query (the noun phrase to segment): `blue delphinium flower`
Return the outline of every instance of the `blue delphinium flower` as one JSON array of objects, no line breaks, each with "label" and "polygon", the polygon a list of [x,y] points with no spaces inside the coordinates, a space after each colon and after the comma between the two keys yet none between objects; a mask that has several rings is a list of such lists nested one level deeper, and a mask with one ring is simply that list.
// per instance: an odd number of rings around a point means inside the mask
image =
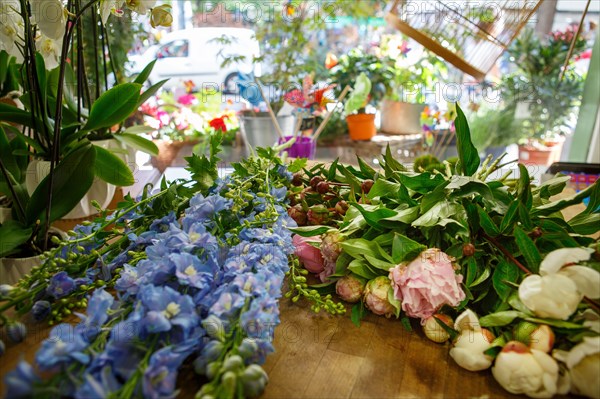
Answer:
[{"label": "blue delphinium flower", "polygon": [[88,363],[90,359],[89,355],[82,351],[87,348],[88,343],[76,328],[68,324],[64,323],[53,328],[48,339],[44,340],[40,348],[36,354],[36,362],[41,370],[48,371],[61,364],[69,364],[74,361],[84,364]]},{"label": "blue delphinium flower", "polygon": [[158,399],[174,398],[177,394],[176,389],[177,371],[185,359],[196,349],[194,344],[189,343],[180,345],[164,347],[153,354],[150,358],[148,367],[144,373],[142,385],[143,393],[145,398]]},{"label": "blue delphinium flower", "polygon": [[57,299],[61,298],[69,294],[76,288],[75,281],[70,277],[66,271],[61,271],[53,276],[50,280],[47,290],[50,295]]},{"label": "blue delphinium flower", "polygon": [[211,306],[210,311],[213,314],[221,318],[229,319],[239,311],[243,307],[245,300],[243,296],[235,292],[223,291],[218,297],[217,301]]},{"label": "blue delphinium flower", "polygon": [[35,321],[39,321],[38,322],[43,320],[49,315],[51,310],[51,306],[49,302],[44,300],[40,300],[36,302],[35,302],[32,308],[31,312],[33,317]]},{"label": "blue delphinium flower", "polygon": [[276,171],[278,174],[280,176],[288,181],[290,181],[291,182],[293,178],[293,174],[289,171],[285,165],[278,165]]},{"label": "blue delphinium flower", "polygon": [[193,328],[198,325],[200,321],[198,316],[195,311],[195,307],[192,298],[187,295],[183,295],[169,287],[158,287],[151,285],[146,285],[141,288],[138,295],[141,304],[135,311],[142,311],[141,324],[142,329],[149,333],[165,332],[170,330],[175,326],[181,327],[184,332],[191,332]]},{"label": "blue delphinium flower", "polygon": [[136,295],[139,289],[139,285],[138,268],[128,264],[124,264],[123,269],[120,274],[120,278],[115,282],[115,289],[125,298],[131,295]]},{"label": "blue delphinium flower", "polygon": [[288,189],[284,186],[279,188],[272,187],[270,191],[271,195],[274,197],[277,202],[282,203],[286,201]]},{"label": "blue delphinium flower", "polygon": [[40,381],[39,377],[35,375],[34,370],[30,364],[25,361],[21,360],[17,366],[13,371],[7,373],[3,380],[6,387],[5,396],[7,398],[29,398],[34,397],[34,385]]},{"label": "blue delphinium flower", "polygon": [[176,224],[176,215],[174,211],[170,211],[168,215],[160,219],[154,220],[150,227],[149,226],[149,231],[156,232],[160,233],[169,230],[171,224]]},{"label": "blue delphinium flower", "polygon": [[92,295],[88,303],[87,315],[77,314],[83,320],[77,327],[77,331],[83,336],[86,341],[91,342],[97,335],[104,324],[109,318],[108,311],[114,303],[114,297],[103,289],[97,289]]},{"label": "blue delphinium flower", "polygon": [[205,198],[200,193],[190,199],[190,207],[186,210],[185,215],[182,220],[183,230],[188,231],[190,226],[194,223],[201,223],[210,222],[216,214],[231,207],[233,202],[218,195],[212,195]]},{"label": "blue delphinium flower", "polygon": [[112,368],[107,366],[97,373],[93,374],[89,373],[85,374],[83,378],[83,383],[77,389],[75,396],[76,399],[104,399],[108,397],[113,393],[117,392],[122,386],[112,372]]},{"label": "blue delphinium flower", "polygon": [[216,271],[216,265],[210,261],[206,263],[201,262],[196,256],[186,253],[180,254],[173,254],[169,256],[170,260],[175,264],[176,269],[175,273],[180,284],[189,286],[203,290],[209,289],[212,282]]}]

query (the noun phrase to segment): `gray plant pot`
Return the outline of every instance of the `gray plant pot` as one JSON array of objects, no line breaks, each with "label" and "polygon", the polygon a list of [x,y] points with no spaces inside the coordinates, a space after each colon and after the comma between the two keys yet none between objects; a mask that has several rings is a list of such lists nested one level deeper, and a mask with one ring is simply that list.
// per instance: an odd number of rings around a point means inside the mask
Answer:
[{"label": "gray plant pot", "polygon": [[[262,147],[271,147],[278,143],[279,136],[272,120],[268,113],[242,113],[240,116],[240,128],[245,145],[246,151],[246,155],[250,155],[249,146],[253,148]],[[295,117],[291,115],[277,117],[278,123],[284,135],[293,135]]]},{"label": "gray plant pot", "polygon": [[381,132],[388,134],[420,134],[422,131],[420,120],[421,114],[425,108],[425,104],[417,104],[388,100],[383,100],[380,108],[381,114]]}]

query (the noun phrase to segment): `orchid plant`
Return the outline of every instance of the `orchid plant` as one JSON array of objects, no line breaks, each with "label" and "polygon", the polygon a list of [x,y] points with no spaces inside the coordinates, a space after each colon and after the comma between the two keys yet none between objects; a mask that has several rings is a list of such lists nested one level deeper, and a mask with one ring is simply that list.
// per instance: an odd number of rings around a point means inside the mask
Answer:
[{"label": "orchid plant", "polygon": [[[97,177],[109,183],[121,186],[133,185],[133,174],[123,161],[110,151],[92,144],[94,140],[113,138],[135,148],[153,153],[157,152],[156,146],[122,127],[125,119],[165,83],[161,81],[140,95],[141,88],[153,65],[149,66],[134,82],[118,85],[102,94],[100,90],[101,84],[97,81],[95,96],[88,90],[83,46],[81,18],[87,13],[98,19],[98,24],[103,30],[109,16],[123,14],[118,2],[97,0],[84,4],[78,0],[63,1],[59,0],[8,0],[0,5],[0,24],[1,48],[16,59],[23,109],[7,104],[0,104],[0,139],[3,153],[0,162],[0,182],[2,191],[10,195],[13,202],[15,220],[0,227],[0,236],[6,244],[0,252],[0,256],[37,253],[47,247],[49,226],[51,222],[65,215],[80,201]],[[24,169],[31,157],[49,161],[48,174],[30,197],[23,188]],[[148,1],[128,1],[124,4],[133,11],[142,14],[150,12],[152,26],[170,25],[172,19],[167,16],[168,6],[150,7],[155,3]],[[5,130],[18,136],[9,144]],[[90,28],[96,33],[97,24]]]}]

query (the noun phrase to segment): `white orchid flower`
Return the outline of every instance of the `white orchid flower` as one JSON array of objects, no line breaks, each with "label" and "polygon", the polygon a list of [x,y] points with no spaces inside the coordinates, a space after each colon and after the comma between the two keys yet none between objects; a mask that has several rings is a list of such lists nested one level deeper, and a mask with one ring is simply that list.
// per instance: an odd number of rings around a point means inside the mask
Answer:
[{"label": "white orchid flower", "polygon": [[51,39],[56,40],[61,40],[64,36],[68,19],[68,13],[61,0],[30,0],[31,12],[34,20],[42,34]]},{"label": "white orchid flower", "polygon": [[111,14],[121,16],[121,14],[117,11],[121,8],[116,0],[100,0],[99,5],[99,11],[102,23],[106,24],[108,19]]},{"label": "white orchid flower", "polygon": [[548,254],[541,264],[540,269],[540,275],[531,275],[526,277],[519,286],[519,297],[524,304],[538,316],[566,320],[574,313],[584,296],[594,299],[600,297],[600,273],[588,267],[573,265],[571,264],[590,259],[590,251],[582,248],[562,248]]},{"label": "white orchid flower", "polygon": [[492,364],[492,358],[483,352],[491,348],[491,343],[494,339],[493,335],[489,330],[481,328],[477,315],[472,310],[467,310],[458,316],[455,322],[455,328],[460,334],[456,339],[453,347],[450,351],[450,355],[459,366],[471,371],[477,371],[489,368]]},{"label": "white orchid flower", "polygon": [[156,4],[156,0],[126,0],[125,2],[128,8],[135,12],[139,14],[145,14]]},{"label": "white orchid flower", "polygon": [[54,40],[41,34],[36,43],[36,46],[39,52],[42,56],[44,60],[46,69],[51,70],[59,66],[61,53],[62,49],[62,40]]},{"label": "white orchid flower", "polygon": [[600,335],[593,337],[584,337],[582,342],[574,347],[569,352],[563,351],[554,351],[554,357],[567,365],[571,379],[571,391],[572,393],[597,399],[600,399],[600,360]]},{"label": "white orchid flower", "polygon": [[24,43],[22,42],[23,34],[23,22],[20,15],[20,6],[18,1],[12,0],[3,1],[0,4],[0,50],[5,50],[9,55],[17,57],[20,61],[22,55],[18,47],[23,47]]},{"label": "white orchid flower", "polygon": [[529,348],[523,343],[516,341],[511,341],[505,345],[503,349],[497,357],[492,372],[494,378],[508,391],[514,394],[525,394],[534,398],[549,398],[556,394],[569,392],[568,379],[560,376],[558,363],[549,355],[541,351]]}]

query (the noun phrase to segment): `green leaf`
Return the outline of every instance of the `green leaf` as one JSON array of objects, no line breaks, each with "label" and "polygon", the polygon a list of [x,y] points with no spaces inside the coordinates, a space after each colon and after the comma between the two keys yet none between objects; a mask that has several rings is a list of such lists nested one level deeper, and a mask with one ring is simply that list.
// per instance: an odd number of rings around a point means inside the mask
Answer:
[{"label": "green leaf", "polygon": [[518,268],[514,265],[504,260],[500,260],[499,264],[497,265],[493,274],[492,279],[493,285],[495,290],[503,301],[507,300],[511,292],[512,288],[511,286],[506,284],[505,281],[516,283],[518,279],[520,274]]},{"label": "green leaf", "polygon": [[347,253],[354,258],[359,259],[363,259],[364,255],[368,255],[373,257],[380,258],[377,250],[371,242],[361,238],[355,239],[349,239],[341,242],[342,250]]},{"label": "green leaf", "polygon": [[137,109],[140,96],[141,85],[134,83],[124,83],[116,86],[102,94],[94,103],[91,108],[89,118],[83,130],[86,131],[91,131],[103,128],[108,128],[121,123]]},{"label": "green leaf", "polygon": [[510,311],[505,311],[489,314],[480,318],[479,320],[481,327],[496,327],[505,326],[511,323],[517,318],[521,317],[526,317],[526,315],[522,313],[517,311],[512,310]]},{"label": "green leaf", "polygon": [[462,110],[458,104],[456,104],[456,108],[457,116],[455,120],[456,134],[457,148],[459,156],[459,160],[464,174],[470,176],[474,174],[478,170],[480,163],[480,158],[477,150],[471,140],[471,135],[467,120]]},{"label": "green leaf", "polygon": [[[62,160],[57,165],[54,172],[54,179],[52,193],[52,206],[50,216],[50,222],[56,220],[65,215],[75,207],[89,190],[93,182],[95,174],[94,169],[95,158],[96,152],[93,146],[89,142],[82,145],[70,153]],[[32,195],[26,210],[28,224],[32,224],[37,220],[44,221],[46,215],[45,211],[47,206],[47,196],[49,189],[49,176],[46,176],[36,189]]]},{"label": "green leaf", "polygon": [[374,179],[376,174],[376,171],[359,157],[357,155],[357,161],[360,169],[363,174],[369,179]]},{"label": "green leaf", "polygon": [[352,307],[351,316],[351,320],[354,325],[358,327],[360,327],[360,321],[366,316],[367,312],[362,301],[358,303],[357,303]]},{"label": "green leaf", "polygon": [[366,260],[362,259],[353,259],[348,266],[348,270],[349,270],[355,274],[368,280],[372,279],[380,275],[371,270],[368,266]]},{"label": "green leaf", "polygon": [[482,273],[473,281],[471,285],[467,287],[472,288],[479,285],[487,280],[491,274],[491,267],[487,265],[484,268]]},{"label": "green leaf", "polygon": [[386,152],[383,158],[383,162],[382,162],[385,172],[387,178],[391,178],[396,172],[403,172],[407,170],[404,166],[393,157],[389,144],[386,147]]},{"label": "green leaf", "polygon": [[374,257],[367,255],[363,256],[369,264],[375,268],[378,269],[382,270],[386,272],[386,274],[388,273],[390,269],[395,267],[395,264],[389,262],[383,261]]},{"label": "green leaf", "polygon": [[548,319],[528,317],[523,320],[534,323],[541,324],[545,324],[554,327],[568,329],[586,329],[589,327],[586,327],[581,324],[565,321],[553,319]]},{"label": "green leaf", "polygon": [[6,220],[0,227],[0,258],[8,256],[17,253],[19,247],[26,243],[33,233],[33,230],[31,226],[26,226],[14,220]]},{"label": "green leaf", "polygon": [[146,82],[154,67],[157,60],[153,60],[152,62],[148,63],[140,73],[135,79],[133,82],[134,83],[142,85]]},{"label": "green leaf", "polygon": [[508,300],[509,305],[514,309],[528,316],[532,316],[532,312],[523,304],[519,297],[517,292],[513,292],[515,293],[511,294]]},{"label": "green leaf", "polygon": [[94,167],[96,176],[108,183],[122,187],[132,186],[135,182],[134,177],[132,172],[126,164],[118,157],[102,147],[94,146],[96,152],[95,157],[95,162]]},{"label": "green leaf", "polygon": [[142,134],[146,134],[154,132],[156,129],[153,128],[149,126],[141,125],[134,125],[124,130],[123,133],[134,134],[132,135]]},{"label": "green leaf", "polygon": [[378,222],[382,219],[390,218],[397,215],[396,211],[384,207],[376,206],[364,205],[364,206],[357,203],[352,203],[361,213],[369,225],[370,225],[376,228],[381,228]]},{"label": "green leaf", "polygon": [[394,308],[394,313],[397,319],[399,317],[402,309],[401,308],[401,301],[395,297],[394,293],[394,289],[391,285],[388,290],[387,300]]},{"label": "green leaf", "polygon": [[487,213],[480,207],[482,206],[477,205],[477,210],[479,217],[480,225],[483,229],[485,233],[492,237],[497,237],[500,233],[499,229]]},{"label": "green leaf", "polygon": [[[7,171],[10,172],[16,181],[21,181],[21,172],[22,172],[16,159],[13,155],[13,149],[10,144],[7,136],[4,130],[0,124],[0,158]],[[4,177],[0,171],[0,181],[4,180]]]},{"label": "green leaf", "polygon": [[508,233],[516,220],[518,215],[519,205],[520,204],[518,201],[514,201],[509,207],[507,212],[504,216],[500,225],[500,231],[503,233]]},{"label": "green leaf", "polygon": [[401,234],[395,233],[392,244],[392,257],[395,263],[398,263],[406,261],[412,260],[427,248],[423,245]]},{"label": "green leaf", "polygon": [[368,195],[368,199],[374,199],[378,197],[393,198],[397,198],[397,195],[400,188],[400,184],[391,182],[385,179],[379,178],[375,182],[370,191]]},{"label": "green leaf", "polygon": [[437,174],[431,174],[426,172],[419,174],[411,175],[404,173],[398,175],[400,182],[408,188],[419,193],[424,194],[431,192],[442,183],[446,181],[441,175]]},{"label": "green leaf", "polygon": [[524,257],[530,271],[537,274],[542,259],[538,249],[532,239],[519,227],[515,227],[514,231],[515,239],[520,251]]},{"label": "green leaf", "polygon": [[138,102],[135,109],[139,108],[142,105],[155,94],[169,79],[165,79],[165,80],[160,81],[150,87],[140,95]]},{"label": "green leaf", "polygon": [[159,151],[155,143],[150,140],[146,139],[135,134],[126,133],[122,133],[113,135],[114,138],[126,145],[138,150],[157,157]]},{"label": "green leaf", "polygon": [[519,178],[517,186],[517,194],[521,202],[526,208],[528,210],[532,209],[532,204],[531,183],[528,170],[523,164],[519,164],[519,168],[520,172]]},{"label": "green leaf", "polygon": [[535,207],[532,210],[532,216],[546,216],[551,215],[568,207],[574,205],[581,203],[586,198],[596,198],[596,201],[600,201],[599,197],[600,197],[600,180],[597,180],[594,184],[575,194],[565,198],[546,204]]},{"label": "green leaf", "polygon": [[319,236],[326,233],[333,229],[328,226],[301,226],[303,227],[292,228],[288,229],[292,232],[303,237],[308,237]]},{"label": "green leaf", "polygon": [[0,122],[9,122],[28,127],[33,128],[37,126],[41,128],[42,124],[41,120],[37,119],[34,119],[31,113],[20,109],[16,107],[0,102]]},{"label": "green leaf", "polygon": [[336,176],[339,160],[339,158],[338,158],[334,160],[330,166],[327,173],[327,180],[332,181],[334,181]]},{"label": "green leaf", "polygon": [[44,106],[45,106],[47,98],[47,75],[44,58],[40,52],[36,52],[35,56],[35,60],[37,69],[37,76],[39,87],[40,92],[39,94]]},{"label": "green leaf", "polygon": [[582,213],[569,220],[569,225],[571,226],[575,233],[583,235],[590,235],[594,234],[600,230],[600,213]]}]

